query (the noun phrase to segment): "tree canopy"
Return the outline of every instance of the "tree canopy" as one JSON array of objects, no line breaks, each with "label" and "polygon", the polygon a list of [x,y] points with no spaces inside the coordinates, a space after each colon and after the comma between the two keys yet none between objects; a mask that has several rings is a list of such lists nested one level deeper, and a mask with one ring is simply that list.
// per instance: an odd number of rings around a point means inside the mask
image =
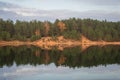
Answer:
[{"label": "tree canopy", "polygon": [[92,40],[97,40],[114,41],[120,41],[120,22],[108,22],[105,20],[102,21],[90,19],[83,19],[69,18],[71,19],[59,20],[58,19],[53,23],[48,21],[44,21],[44,22],[34,20],[29,22],[25,21],[21,21],[17,20],[15,23],[11,20],[6,20],[0,19],[0,40],[20,40],[24,41],[29,40],[33,41],[41,38],[42,37],[50,36],[54,37],[57,36],[61,36],[61,35],[65,37],[65,38],[72,39],[80,39],[80,35],[83,35]]}]

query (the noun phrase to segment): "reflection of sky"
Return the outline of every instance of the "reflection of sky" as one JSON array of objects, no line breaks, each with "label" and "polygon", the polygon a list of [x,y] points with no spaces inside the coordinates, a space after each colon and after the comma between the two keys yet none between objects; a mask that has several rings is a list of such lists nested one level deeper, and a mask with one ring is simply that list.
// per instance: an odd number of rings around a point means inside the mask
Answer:
[{"label": "reflection of sky", "polygon": [[47,66],[44,65],[36,66],[37,67],[28,65],[22,66],[15,67],[17,66],[15,65],[11,66],[13,67],[8,67],[4,66],[3,68],[0,68],[0,80],[80,80],[80,79],[84,80],[95,79],[99,80],[103,79],[103,80],[107,79],[110,80],[108,79],[116,80],[120,79],[119,72],[120,74],[120,65],[115,65],[117,64],[111,65],[109,65],[105,67],[106,66],[101,66],[90,68],[78,68],[74,69],[67,67],[57,67],[53,64],[51,64]]}]

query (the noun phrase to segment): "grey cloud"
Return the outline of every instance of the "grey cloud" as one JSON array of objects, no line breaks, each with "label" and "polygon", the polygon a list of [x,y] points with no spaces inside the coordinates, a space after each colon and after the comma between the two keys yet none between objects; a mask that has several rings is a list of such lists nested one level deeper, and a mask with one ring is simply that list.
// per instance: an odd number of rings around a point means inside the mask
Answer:
[{"label": "grey cloud", "polygon": [[11,8],[20,7],[17,5],[5,2],[1,2],[0,0],[0,8]]},{"label": "grey cloud", "polygon": [[81,16],[83,18],[89,18],[101,20],[105,20],[105,19],[109,21],[120,21],[120,12],[115,12],[101,11],[94,10],[92,11],[93,10],[90,11],[82,12],[78,15]]},{"label": "grey cloud", "polygon": [[[14,13],[12,12],[9,12],[9,11],[3,11],[3,10],[0,10],[0,18],[3,18],[3,19],[13,19],[14,20],[14,18],[16,18],[17,14]],[[13,18],[13,17],[15,17]]]},{"label": "grey cloud", "polygon": [[47,20],[54,21],[56,19],[65,19],[73,17],[80,18],[89,18],[101,20],[105,20],[105,19],[109,21],[120,21],[120,12],[104,11],[98,11],[100,10],[96,11],[95,10],[80,12],[75,11],[63,10],[49,10],[51,11],[45,10],[40,10],[27,8],[23,8],[18,6],[17,8],[17,6],[13,7],[14,5],[13,6],[8,8],[7,6],[9,6],[13,4],[9,4],[7,3],[8,4],[4,6],[2,5],[6,3],[2,3],[0,1],[0,18],[6,19],[10,19],[14,20],[14,21],[18,19],[19,20],[28,20],[26,21],[37,19],[35,20],[40,20],[42,21]]},{"label": "grey cloud", "polygon": [[[96,12],[98,11],[92,11],[82,12],[78,12],[66,11],[62,12],[64,11],[48,11],[44,12],[43,10],[43,12],[39,10],[38,13],[40,15],[34,16],[25,16],[19,15],[15,13],[8,11],[10,12],[6,11],[0,11],[0,14],[2,18],[6,19],[10,18],[8,19],[17,20],[15,19],[24,20],[29,20],[27,21],[35,19],[38,20],[43,20],[41,21],[47,20],[54,21],[56,19],[65,19],[73,17],[80,18],[90,18],[94,19],[103,20],[107,19],[109,21],[120,21],[120,13],[109,12],[109,13],[103,11],[99,12],[101,11]],[[47,14],[44,16],[40,16],[43,14]]]},{"label": "grey cloud", "polygon": [[75,0],[80,3],[82,3],[80,2],[88,4],[99,5],[104,6],[102,5],[109,6],[119,6],[120,4],[120,0]]}]

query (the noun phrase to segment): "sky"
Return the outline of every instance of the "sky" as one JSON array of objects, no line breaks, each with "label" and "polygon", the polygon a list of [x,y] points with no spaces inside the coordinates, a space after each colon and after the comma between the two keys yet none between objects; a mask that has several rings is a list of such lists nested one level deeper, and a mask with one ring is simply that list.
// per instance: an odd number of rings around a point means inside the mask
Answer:
[{"label": "sky", "polygon": [[39,20],[43,20],[41,21],[47,20],[54,21],[56,19],[66,19],[74,17],[79,18],[89,18],[101,20],[105,20],[105,19],[109,21],[120,21],[120,0],[0,0],[0,18],[7,19],[17,20],[15,19],[24,20],[35,20],[33,19]]}]

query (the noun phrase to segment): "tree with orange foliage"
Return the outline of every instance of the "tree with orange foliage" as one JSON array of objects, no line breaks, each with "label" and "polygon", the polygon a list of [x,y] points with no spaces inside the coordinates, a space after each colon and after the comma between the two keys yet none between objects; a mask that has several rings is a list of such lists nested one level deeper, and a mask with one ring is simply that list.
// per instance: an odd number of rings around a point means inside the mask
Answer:
[{"label": "tree with orange foliage", "polygon": [[45,36],[47,36],[50,29],[49,23],[48,22],[44,22],[45,32]]},{"label": "tree with orange foliage", "polygon": [[36,29],[35,34],[37,36],[41,35],[40,34],[40,30]]},{"label": "tree with orange foliage", "polygon": [[62,33],[66,28],[65,24],[61,21],[59,21],[57,25],[59,28]]},{"label": "tree with orange foliage", "polygon": [[37,40],[41,38],[41,34],[39,29],[36,29],[34,33],[36,34],[34,35],[32,35],[31,40],[32,41]]}]

